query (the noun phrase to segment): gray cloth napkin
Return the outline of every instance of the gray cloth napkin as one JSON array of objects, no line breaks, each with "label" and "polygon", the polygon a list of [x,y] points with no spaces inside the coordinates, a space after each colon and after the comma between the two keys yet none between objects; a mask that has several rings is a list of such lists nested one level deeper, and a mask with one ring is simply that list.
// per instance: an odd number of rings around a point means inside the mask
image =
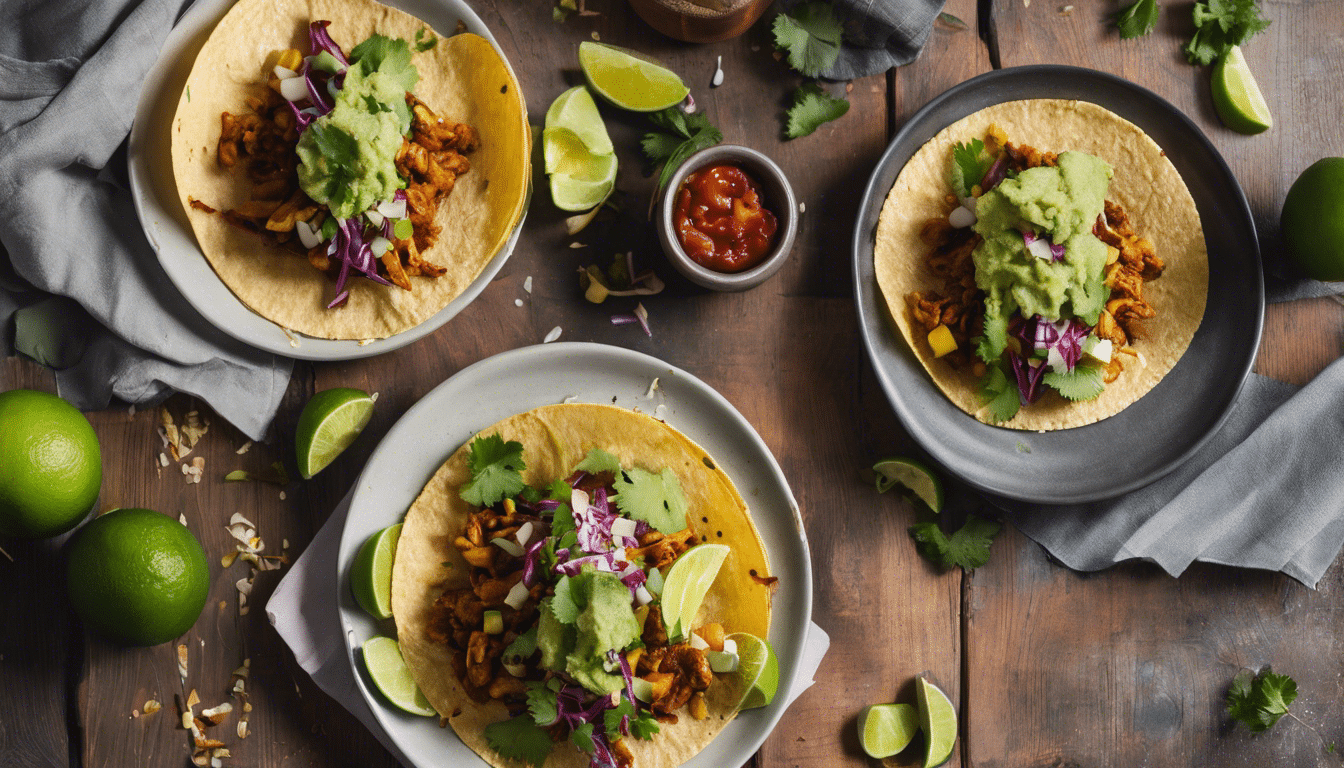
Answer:
[{"label": "gray cloth napkin", "polygon": [[[267,618],[294,654],[296,660],[320,688],[348,710],[404,765],[412,765],[378,721],[359,689],[352,667],[352,660],[346,656],[343,638],[346,630],[336,604],[331,598],[334,593],[333,581],[337,578],[340,538],[349,509],[353,488],[336,507],[324,525],[278,585],[266,605]],[[798,676],[786,694],[789,705],[813,684],[815,674],[830,644],[828,634],[813,622],[809,624]]]},{"label": "gray cloth napkin", "polygon": [[[1004,518],[1066,565],[1084,571],[1100,570],[1128,559],[1150,560],[1177,577],[1194,561],[1280,571],[1313,588],[1344,546],[1344,473],[1339,470],[1344,454],[1344,361],[1333,362],[1303,389],[1252,373],[1227,422],[1190,460],[1154,484],[1114,500],[1081,505],[1043,506],[991,498],[1004,512]],[[1268,291],[1270,300],[1338,294],[1341,284],[1275,280]]]},{"label": "gray cloth napkin", "polygon": [[185,300],[166,276],[144,235],[127,188],[124,147],[144,80],[185,0],[120,0],[90,3],[79,0],[8,0],[0,3],[0,352],[21,352],[55,369],[59,394],[85,411],[107,407],[113,397],[137,404],[153,403],[176,390],[195,395],[253,439],[262,439],[286,389],[293,361],[250,348],[210,326]]},{"label": "gray cloth napkin", "polygon": [[[822,73],[825,78],[833,80],[848,80],[880,73],[915,60],[927,41],[935,21],[943,6],[943,0],[833,0],[832,5],[844,29],[844,44],[835,63]],[[807,0],[780,0],[778,5],[784,12]]]}]

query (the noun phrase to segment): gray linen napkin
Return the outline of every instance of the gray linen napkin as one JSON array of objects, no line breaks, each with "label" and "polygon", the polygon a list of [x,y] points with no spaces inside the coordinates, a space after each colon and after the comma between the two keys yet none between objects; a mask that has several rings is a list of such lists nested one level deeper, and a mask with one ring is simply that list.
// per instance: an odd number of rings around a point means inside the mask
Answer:
[{"label": "gray linen napkin", "polygon": [[213,328],[187,303],[165,275],[143,233],[126,184],[124,141],[129,133],[141,86],[185,0],[120,0],[92,3],[79,0],[8,0],[0,4],[0,353],[21,352],[55,369],[59,393],[82,410],[105,408],[113,397],[133,403],[153,403],[175,390],[195,395],[253,439],[262,439],[286,389],[292,366],[291,360],[250,348]]},{"label": "gray linen napkin", "polygon": [[[1115,500],[1079,505],[1036,505],[991,498],[1004,512],[1004,518],[1066,565],[1084,571],[1100,570],[1127,559],[1148,559],[1177,577],[1194,561],[1280,571],[1313,588],[1344,546],[1344,474],[1339,468],[1344,452],[1344,361],[1335,361],[1302,389],[1253,373],[1222,429],[1186,463],[1153,484]],[[1269,300],[1338,294],[1341,284],[1277,280],[1269,292]]]},{"label": "gray linen napkin", "polygon": [[[844,30],[844,44],[835,63],[822,73],[825,78],[833,80],[848,80],[880,73],[915,60],[926,43],[936,19],[943,6],[943,0],[833,0],[832,4]],[[807,0],[781,0],[777,5],[785,12]]]}]

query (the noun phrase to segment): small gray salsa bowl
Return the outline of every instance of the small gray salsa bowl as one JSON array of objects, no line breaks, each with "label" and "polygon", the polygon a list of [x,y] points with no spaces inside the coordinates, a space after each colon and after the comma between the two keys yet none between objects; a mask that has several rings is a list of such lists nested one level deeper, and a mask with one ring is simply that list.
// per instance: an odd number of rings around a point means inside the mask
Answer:
[{"label": "small gray salsa bowl", "polygon": [[[798,225],[797,204],[792,188],[782,170],[766,155],[744,146],[721,144],[704,149],[687,158],[670,179],[660,198],[656,223],[662,248],[673,265],[690,280],[700,286],[718,291],[740,291],[755,287],[775,274],[785,263],[794,241]],[[736,165],[761,186],[762,206],[776,215],[777,225],[774,245],[761,262],[747,270],[735,273],[721,272],[704,267],[690,258],[680,244],[673,221],[673,211],[677,194],[688,174],[705,167],[719,164]]]}]

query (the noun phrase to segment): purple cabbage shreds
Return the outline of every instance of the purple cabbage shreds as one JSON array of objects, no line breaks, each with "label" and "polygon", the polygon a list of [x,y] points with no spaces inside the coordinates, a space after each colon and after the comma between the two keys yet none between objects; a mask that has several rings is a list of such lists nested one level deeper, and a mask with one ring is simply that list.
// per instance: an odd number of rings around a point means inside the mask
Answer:
[{"label": "purple cabbage shreds", "polygon": [[636,523],[636,536],[638,537],[646,534],[653,530],[652,526],[643,520],[638,520]]},{"label": "purple cabbage shreds", "polygon": [[[637,700],[634,694],[633,683],[633,674],[629,663],[624,654],[614,649],[608,651],[608,660],[619,664],[625,687],[625,693],[629,701],[634,704]],[[628,716],[622,716],[620,730],[623,735],[629,735],[628,724]]]},{"label": "purple cabbage shreds", "polygon": [[560,506],[561,502],[554,499],[542,499],[535,505],[537,510],[541,512],[548,512],[553,513]]},{"label": "purple cabbage shreds", "polygon": [[622,582],[631,592],[633,596],[641,586],[645,584],[647,580],[647,575],[645,571],[632,563],[626,566],[620,573],[620,578]]},{"label": "purple cabbage shreds", "polygon": [[[609,696],[599,696],[589,701],[587,692],[579,686],[565,685],[557,694],[557,709],[561,720],[572,730],[586,723],[595,723],[600,725],[603,713],[611,707]],[[601,729],[602,728],[594,728],[594,738]]]},{"label": "purple cabbage shreds", "polygon": [[327,255],[338,259],[342,263],[336,286],[337,299],[328,308],[336,306],[347,298],[346,283],[352,269],[369,279],[384,285],[392,285],[389,281],[377,274],[376,263],[369,245],[364,241],[362,228],[357,216],[339,223],[336,234],[328,246]]},{"label": "purple cabbage shreds", "polygon": [[1089,327],[1083,322],[1075,318],[1070,321],[1068,326],[1060,337],[1057,346],[1058,350],[1066,365],[1068,371],[1072,371],[1082,357],[1083,351],[1083,343],[1090,331]]},{"label": "purple cabbage shreds", "polygon": [[602,513],[611,513],[608,501],[608,494],[606,488],[602,487],[594,490],[591,505]]},{"label": "purple cabbage shreds", "polygon": [[611,752],[606,740],[605,733],[596,728],[592,738],[594,746],[594,752],[590,759],[589,768],[620,768],[619,764],[615,759]]},{"label": "purple cabbage shreds", "polygon": [[982,193],[990,191],[992,189],[1005,178],[1007,170],[1007,154],[1002,152],[986,172],[980,181]]},{"label": "purple cabbage shreds", "polygon": [[1009,359],[1019,391],[1019,399],[1022,406],[1029,405],[1039,398],[1042,392],[1041,385],[1046,368],[1045,364],[1033,366],[1021,355],[1010,353]]},{"label": "purple cabbage shreds", "polygon": [[311,22],[309,29],[310,43],[310,50],[313,55],[325,50],[338,60],[344,66],[349,66],[349,61],[338,44],[331,38],[327,31],[327,27],[332,23],[328,19]]},{"label": "purple cabbage shreds", "polygon": [[311,107],[302,109],[294,102],[285,100],[286,105],[290,108],[295,118],[298,133],[302,134],[306,127],[318,117],[317,110]]},{"label": "purple cabbage shreds", "polygon": [[572,576],[579,575],[584,565],[593,565],[596,570],[613,573],[617,573],[616,554],[609,551],[604,553],[581,556],[573,559],[558,563],[555,568],[555,572],[565,575]]},{"label": "purple cabbage shreds", "polygon": [[1064,245],[1050,243],[1051,259],[1052,262],[1058,262],[1063,261],[1065,257],[1066,249]]},{"label": "purple cabbage shreds", "polygon": [[528,545],[525,550],[523,575],[522,579],[524,584],[530,587],[537,583],[537,576],[540,566],[540,553],[543,548],[547,538],[546,536],[536,535]]}]

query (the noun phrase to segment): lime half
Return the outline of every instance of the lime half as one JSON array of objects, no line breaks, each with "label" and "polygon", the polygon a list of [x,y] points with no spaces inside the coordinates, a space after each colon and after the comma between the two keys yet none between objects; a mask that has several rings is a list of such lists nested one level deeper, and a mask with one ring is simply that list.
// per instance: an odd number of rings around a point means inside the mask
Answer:
[{"label": "lime half", "polygon": [[944,494],[942,484],[937,475],[926,465],[914,459],[903,457],[894,457],[879,461],[872,467],[877,476],[877,492],[884,492],[896,485],[901,485],[910,491],[936,513],[940,512],[943,506]]},{"label": "lime half", "polygon": [[549,130],[559,128],[568,130],[583,143],[593,155],[603,155],[612,153],[614,148],[601,116],[591,95],[585,87],[580,85],[569,89],[556,98],[548,110],[545,118],[544,127]]},{"label": "lime half", "polygon": [[721,544],[700,544],[687,550],[673,563],[666,576],[661,597],[662,618],[670,639],[675,642],[689,638],[697,612],[729,552],[729,547]]},{"label": "lime half", "polygon": [[754,635],[746,633],[734,633],[726,636],[737,644],[739,665],[734,675],[742,695],[737,707],[740,710],[762,707],[771,703],[776,693],[779,682],[779,671],[777,656],[767,641]]},{"label": "lime half", "polygon": [[548,110],[542,138],[542,146],[545,170],[548,175],[553,202],[562,210],[576,212],[592,209],[605,200],[614,187],[618,164],[606,127],[588,90],[583,86],[576,86],[558,96]]},{"label": "lime half", "polygon": [[373,534],[362,546],[351,567],[350,578],[351,588],[358,604],[368,613],[378,619],[391,618],[391,591],[392,569],[402,524],[398,523]]},{"label": "lime half", "polygon": [[354,441],[370,420],[375,400],[366,392],[351,388],[335,388],[316,393],[309,401],[301,413],[296,430],[295,438],[298,467],[303,478],[308,479],[327,466]]},{"label": "lime half", "polygon": [[1232,130],[1245,134],[1258,134],[1272,127],[1272,117],[1266,102],[1238,46],[1233,46],[1216,65],[1212,75],[1212,94],[1214,106],[1223,123]]},{"label": "lime half", "polygon": [[415,715],[434,716],[438,714],[429,703],[414,681],[400,651],[397,641],[389,637],[376,636],[363,643],[362,653],[368,673],[379,690],[392,704],[405,711]]},{"label": "lime half", "polygon": [[909,703],[869,705],[860,715],[858,725],[861,744],[866,753],[873,758],[881,759],[895,755],[906,748],[919,728],[919,718],[916,708]]},{"label": "lime half", "polygon": [[655,62],[624,49],[595,42],[581,42],[579,48],[579,62],[589,85],[600,95],[617,107],[638,112],[654,112],[676,105],[686,97],[690,90],[676,74]]},{"label": "lime half", "polygon": [[917,682],[917,695],[919,708],[920,726],[925,735],[926,749],[924,768],[933,768],[947,761],[950,757],[954,747],[958,730],[956,710],[949,698],[941,689],[921,676]]}]

